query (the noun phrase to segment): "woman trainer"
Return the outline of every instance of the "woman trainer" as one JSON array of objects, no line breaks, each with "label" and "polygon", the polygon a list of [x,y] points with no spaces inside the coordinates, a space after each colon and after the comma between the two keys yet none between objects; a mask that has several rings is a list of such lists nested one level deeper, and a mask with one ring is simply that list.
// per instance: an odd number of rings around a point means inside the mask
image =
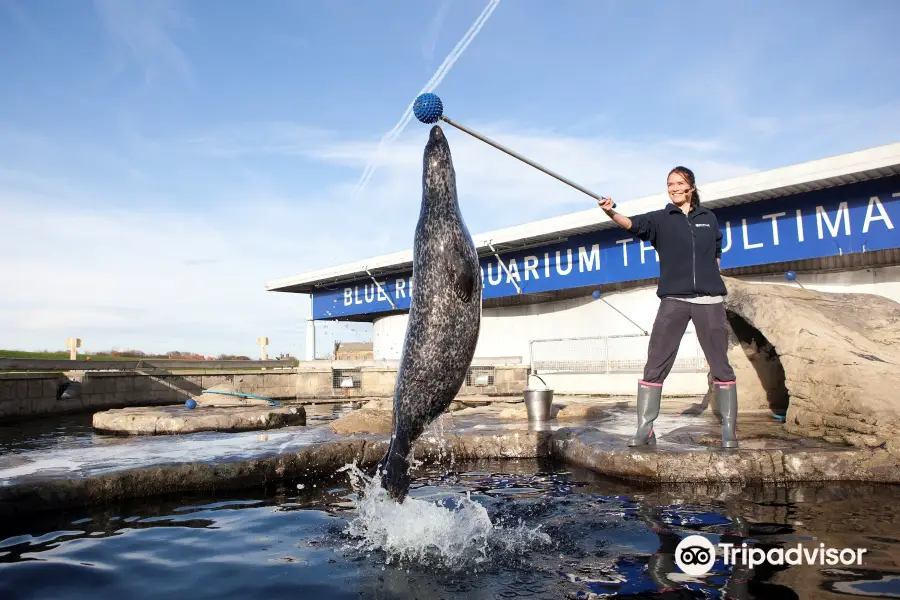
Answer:
[{"label": "woman trainer", "polygon": [[679,165],[670,172],[667,179],[668,195],[671,201],[663,208],[630,218],[615,212],[612,198],[598,199],[599,206],[618,225],[640,240],[649,242],[658,251],[660,272],[657,295],[661,300],[650,337],[648,355],[642,379],[638,385],[637,408],[637,431],[628,446],[638,446],[656,442],[653,424],[659,413],[663,384],[674,363],[677,351],[689,321],[693,323],[702,349],[709,364],[716,388],[716,398],[722,420],[722,447],[738,448],[735,432],[737,411],[737,394],[735,376],[727,357],[727,325],[724,300],[727,290],[719,271],[722,237],[715,214],[701,206],[694,173],[689,169]]}]

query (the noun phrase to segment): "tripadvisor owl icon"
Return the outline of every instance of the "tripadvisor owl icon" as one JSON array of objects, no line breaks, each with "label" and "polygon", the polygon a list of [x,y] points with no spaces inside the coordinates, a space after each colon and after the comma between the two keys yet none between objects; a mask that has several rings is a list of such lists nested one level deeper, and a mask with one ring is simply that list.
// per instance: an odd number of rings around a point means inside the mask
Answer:
[{"label": "tripadvisor owl icon", "polygon": [[715,549],[712,543],[705,537],[698,535],[689,535],[681,540],[675,550],[675,561],[678,567],[687,575],[698,576],[709,572],[713,565],[716,557]]}]

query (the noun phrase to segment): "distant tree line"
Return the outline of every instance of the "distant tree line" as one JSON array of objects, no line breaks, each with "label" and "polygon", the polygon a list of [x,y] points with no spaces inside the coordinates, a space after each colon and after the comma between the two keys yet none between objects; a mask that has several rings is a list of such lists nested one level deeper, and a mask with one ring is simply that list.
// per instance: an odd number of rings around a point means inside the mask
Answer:
[{"label": "distant tree line", "polygon": [[[216,356],[206,356],[198,353],[181,351],[172,351],[164,353],[150,353],[135,349],[127,349],[123,350],[91,352],[92,355],[97,356],[136,358],[182,359],[187,360],[252,360],[249,356],[223,353]],[[278,360],[295,360],[294,357],[286,354],[282,354],[275,358]]]}]

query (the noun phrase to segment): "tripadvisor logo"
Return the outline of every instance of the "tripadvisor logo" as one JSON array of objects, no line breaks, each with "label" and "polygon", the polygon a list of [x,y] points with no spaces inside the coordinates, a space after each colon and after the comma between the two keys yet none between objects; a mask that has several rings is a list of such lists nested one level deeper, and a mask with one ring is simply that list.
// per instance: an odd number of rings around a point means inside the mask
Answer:
[{"label": "tripadvisor logo", "polygon": [[706,537],[698,535],[691,535],[682,539],[677,546],[675,552],[675,561],[677,565],[685,574],[695,576],[705,574],[711,569],[716,557],[716,552],[714,546]]},{"label": "tripadvisor logo", "polygon": [[[730,543],[721,543],[717,545],[722,551],[724,565],[740,564],[752,568],[765,562],[772,565],[826,565],[833,566],[839,564],[847,566],[854,565],[858,566],[862,564],[862,557],[868,550],[846,548],[842,549],[828,548],[821,542],[818,547],[805,548],[800,544],[791,548],[773,548],[766,551],[762,549],[748,547],[745,542],[738,547]],[[706,537],[698,535],[690,535],[681,540],[675,550],[675,562],[685,574],[695,576],[703,575],[711,570],[716,558],[716,548]]]}]

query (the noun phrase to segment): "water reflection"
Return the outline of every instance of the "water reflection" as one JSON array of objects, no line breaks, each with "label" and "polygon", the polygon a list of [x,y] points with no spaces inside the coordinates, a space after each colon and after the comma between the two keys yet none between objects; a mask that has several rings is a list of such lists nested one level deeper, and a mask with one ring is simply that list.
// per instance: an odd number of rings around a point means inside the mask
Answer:
[{"label": "water reflection", "polygon": [[[0,423],[0,456],[22,453],[38,450],[57,450],[81,448],[97,445],[135,444],[143,440],[153,439],[145,436],[130,437],[94,433],[92,424],[93,412],[67,414],[53,414],[26,420]],[[351,410],[355,404],[348,402],[330,402],[304,405],[309,426],[319,425],[336,419]],[[229,434],[219,434],[220,438]],[[290,402],[282,401],[283,406]]]},{"label": "water reflection", "polygon": [[[588,598],[617,597],[777,599],[781,598],[900,597],[900,528],[895,509],[900,499],[900,487],[834,483],[818,486],[742,486],[731,484],[658,487],[619,482],[541,460],[459,462],[451,473],[428,465],[410,492],[411,497],[432,499],[451,510],[455,499],[466,493],[486,508],[493,523],[539,525],[553,543],[514,551],[492,546],[489,562],[449,569],[433,564],[386,565],[379,551],[354,551],[344,530],[354,515],[355,492],[341,477],[301,489],[287,480],[273,492],[210,495],[196,494],[37,516],[26,522],[0,522],[0,597],[84,597],[93,597],[92,585],[103,586],[104,594],[127,594],[141,599],[161,596],[294,598],[306,593],[318,598],[387,597],[503,598],[508,597]],[[765,550],[797,547],[867,548],[862,566],[732,564],[719,555],[707,575],[684,575],[675,564],[676,547],[685,536],[699,533],[711,541]]]},{"label": "water reflection", "polygon": [[191,461],[218,461],[281,454],[335,438],[334,434],[323,425],[351,409],[349,403],[306,405],[307,425],[284,427],[267,431],[225,432],[208,431],[175,436],[118,436],[93,433],[91,414],[72,415],[9,425],[0,429],[0,486],[33,476],[62,476],[81,477],[101,474],[128,468]]},{"label": "water reflection", "polygon": [[13,421],[0,423],[0,456],[16,453],[53,447],[76,447],[90,442],[94,437],[92,425],[92,413],[52,415],[21,421]]}]

